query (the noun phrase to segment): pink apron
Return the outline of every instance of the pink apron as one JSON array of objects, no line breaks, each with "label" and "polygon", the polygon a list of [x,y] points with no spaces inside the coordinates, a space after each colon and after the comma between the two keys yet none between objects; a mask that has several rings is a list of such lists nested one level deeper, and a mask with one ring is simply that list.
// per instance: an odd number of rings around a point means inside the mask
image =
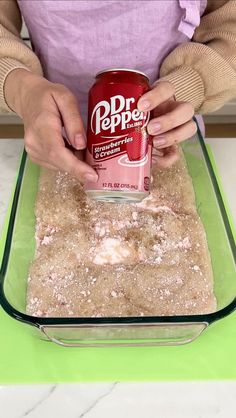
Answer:
[{"label": "pink apron", "polygon": [[159,0],[155,1],[129,0],[86,0],[64,0],[58,1],[17,0],[29,30],[34,49],[42,64],[46,78],[52,81],[64,84],[76,95],[85,121],[87,113],[87,99],[88,91],[94,81],[94,77],[97,72],[106,68],[133,68],[147,73],[152,83],[158,78],[160,65],[166,56],[181,43],[190,41],[205,9],[207,0]]}]

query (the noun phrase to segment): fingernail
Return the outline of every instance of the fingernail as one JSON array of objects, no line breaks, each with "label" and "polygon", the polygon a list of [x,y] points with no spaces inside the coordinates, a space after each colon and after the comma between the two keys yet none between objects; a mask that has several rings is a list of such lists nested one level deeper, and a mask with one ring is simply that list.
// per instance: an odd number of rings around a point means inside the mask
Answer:
[{"label": "fingernail", "polygon": [[151,134],[156,135],[154,134],[158,133],[158,130],[159,132],[161,128],[161,124],[158,122],[154,122],[156,123],[150,123],[149,125],[149,129],[151,132]]},{"label": "fingernail", "polygon": [[165,144],[166,144],[166,139],[163,137],[159,137],[153,140],[153,145],[157,147],[161,146]]},{"label": "fingernail", "polygon": [[86,181],[93,182],[97,182],[98,180],[98,175],[91,173],[86,173],[84,174],[84,178]]},{"label": "fingernail", "polygon": [[81,134],[76,134],[75,137],[75,145],[76,149],[80,150],[85,148],[86,144],[86,142],[85,137]]},{"label": "fingernail", "polygon": [[142,98],[139,102],[139,106],[140,110],[147,110],[151,105],[150,101],[149,101],[145,99],[143,101]]},{"label": "fingernail", "polygon": [[163,157],[164,153],[162,150],[155,150],[155,152],[153,152],[152,156],[155,157]]}]

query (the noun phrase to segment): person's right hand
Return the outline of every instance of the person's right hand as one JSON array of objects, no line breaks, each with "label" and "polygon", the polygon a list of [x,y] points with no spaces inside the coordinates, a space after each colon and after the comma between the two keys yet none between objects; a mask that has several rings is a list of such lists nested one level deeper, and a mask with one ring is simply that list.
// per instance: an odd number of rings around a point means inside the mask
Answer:
[{"label": "person's right hand", "polygon": [[25,148],[31,160],[36,163],[47,168],[63,170],[69,173],[82,182],[89,181],[97,181],[97,173],[88,165],[84,162],[79,160],[72,151],[66,148],[62,133],[62,128],[64,127],[67,139],[75,150],[83,150],[86,146],[86,137],[77,101],[74,95],[63,85],[51,83],[44,78],[33,74],[26,70],[22,69],[16,69],[9,74],[5,82],[5,97],[9,107],[17,113],[23,119],[25,132]]}]

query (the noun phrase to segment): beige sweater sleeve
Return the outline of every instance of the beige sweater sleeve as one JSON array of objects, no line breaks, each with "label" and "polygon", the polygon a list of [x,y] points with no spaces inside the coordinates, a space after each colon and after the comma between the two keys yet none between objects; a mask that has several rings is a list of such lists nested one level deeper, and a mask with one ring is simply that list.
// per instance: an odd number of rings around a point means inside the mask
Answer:
[{"label": "beige sweater sleeve", "polygon": [[181,44],[167,56],[162,65],[160,75],[171,82],[175,85],[177,100],[189,101],[194,105],[195,111],[202,114],[211,112],[218,109],[226,102],[236,96],[236,0],[208,0],[208,6],[199,26],[195,31],[192,42]]},{"label": "beige sweater sleeve", "polygon": [[0,109],[2,112],[11,110],[7,105],[4,95],[4,85],[7,75],[13,70],[19,68],[25,68],[38,74],[42,74],[42,71],[40,63],[37,57],[33,52],[20,38],[20,33],[22,24],[21,15],[16,0],[0,0]]}]

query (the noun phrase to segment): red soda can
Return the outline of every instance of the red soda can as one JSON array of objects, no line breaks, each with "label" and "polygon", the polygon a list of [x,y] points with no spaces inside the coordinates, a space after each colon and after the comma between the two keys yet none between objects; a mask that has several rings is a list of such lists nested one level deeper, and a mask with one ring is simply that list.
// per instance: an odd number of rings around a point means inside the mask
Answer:
[{"label": "red soda can", "polygon": [[96,200],[119,202],[137,202],[149,195],[152,146],[152,139],[147,132],[147,126],[150,116],[150,112],[140,112],[137,108],[138,99],[150,89],[147,76],[143,73],[138,71],[125,69],[112,69],[100,72],[96,76],[96,80],[89,93],[86,161],[97,171],[99,178],[97,183],[89,182],[85,183],[85,189],[88,196]]}]

